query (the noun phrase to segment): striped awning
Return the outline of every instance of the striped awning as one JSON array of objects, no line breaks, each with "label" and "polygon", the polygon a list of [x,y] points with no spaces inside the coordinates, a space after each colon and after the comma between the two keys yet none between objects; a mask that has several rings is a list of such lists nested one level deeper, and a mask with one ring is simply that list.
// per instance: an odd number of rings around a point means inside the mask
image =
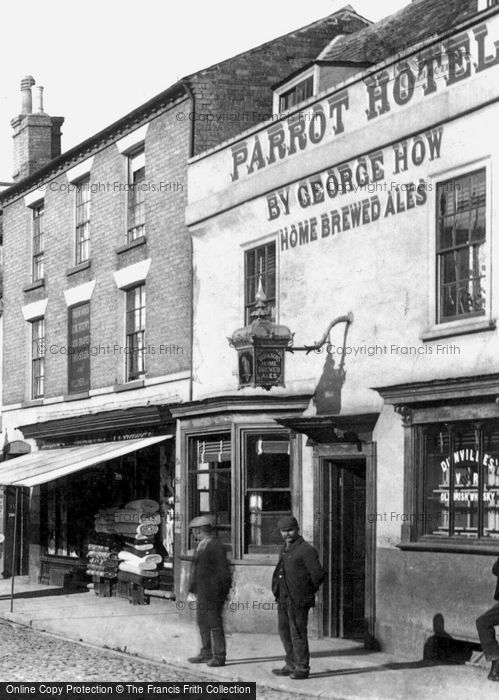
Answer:
[{"label": "striped awning", "polygon": [[68,475],[149,446],[174,437],[171,435],[161,435],[118,441],[93,443],[93,444],[51,449],[43,449],[5,462],[0,465],[0,484],[27,487],[32,487],[55,480]]}]

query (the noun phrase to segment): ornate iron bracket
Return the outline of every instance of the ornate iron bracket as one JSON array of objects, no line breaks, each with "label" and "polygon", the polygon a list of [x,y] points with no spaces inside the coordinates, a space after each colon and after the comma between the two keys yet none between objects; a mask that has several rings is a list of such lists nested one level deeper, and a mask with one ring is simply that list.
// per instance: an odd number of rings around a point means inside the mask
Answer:
[{"label": "ornate iron bracket", "polygon": [[304,351],[308,354],[313,351],[320,352],[320,349],[325,345],[328,340],[331,329],[336,325],[343,322],[349,325],[353,322],[353,313],[349,312],[347,315],[343,315],[336,318],[331,322],[320,340],[311,345],[297,346],[289,346],[285,348],[286,351],[291,353]]}]

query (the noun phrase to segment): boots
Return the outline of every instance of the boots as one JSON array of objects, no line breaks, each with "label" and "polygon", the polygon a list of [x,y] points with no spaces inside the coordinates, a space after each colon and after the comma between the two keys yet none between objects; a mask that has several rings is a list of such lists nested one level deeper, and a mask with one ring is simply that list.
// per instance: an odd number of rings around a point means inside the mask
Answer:
[{"label": "boots", "polygon": [[487,677],[489,681],[490,680],[495,681],[499,681],[499,660],[493,660],[492,663],[490,671]]},{"label": "boots", "polygon": [[206,656],[201,653],[199,655],[195,657],[191,657],[187,659],[189,663],[197,664],[200,663],[207,663],[209,659],[210,658]]},{"label": "boots", "polygon": [[193,664],[206,663],[212,658],[212,643],[211,638],[210,631],[204,628],[200,629],[201,643],[201,650],[197,656],[188,658],[188,662]]},{"label": "boots", "polygon": [[212,659],[206,664],[211,667],[219,667],[225,665],[226,653],[226,648],[225,637],[223,628],[216,628],[211,630],[211,642],[213,655]]}]

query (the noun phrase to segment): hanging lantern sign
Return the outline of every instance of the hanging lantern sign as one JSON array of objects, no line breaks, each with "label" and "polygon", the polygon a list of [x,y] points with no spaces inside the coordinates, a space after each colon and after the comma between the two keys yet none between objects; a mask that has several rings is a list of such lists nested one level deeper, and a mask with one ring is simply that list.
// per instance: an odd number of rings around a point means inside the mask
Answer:
[{"label": "hanging lantern sign", "polygon": [[231,346],[235,348],[238,353],[238,366],[239,388],[250,387],[261,387],[267,390],[274,386],[285,386],[285,349],[291,345],[293,340],[293,335],[287,326],[279,325],[273,322],[260,281],[256,299],[255,309],[251,315],[254,320],[246,326],[235,331],[228,339]]}]

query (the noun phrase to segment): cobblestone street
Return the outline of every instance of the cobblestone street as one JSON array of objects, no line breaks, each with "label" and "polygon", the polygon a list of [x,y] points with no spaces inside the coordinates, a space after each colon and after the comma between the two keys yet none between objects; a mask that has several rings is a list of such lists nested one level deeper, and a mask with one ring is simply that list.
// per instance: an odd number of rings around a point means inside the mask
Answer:
[{"label": "cobblestone street", "polygon": [[[0,620],[0,682],[39,682],[54,681],[119,682],[134,681],[153,682],[208,681],[213,680],[214,674],[207,676],[193,669],[184,670],[177,667],[151,662],[124,654],[69,641]],[[257,686],[257,700],[289,700],[298,696]]]}]

